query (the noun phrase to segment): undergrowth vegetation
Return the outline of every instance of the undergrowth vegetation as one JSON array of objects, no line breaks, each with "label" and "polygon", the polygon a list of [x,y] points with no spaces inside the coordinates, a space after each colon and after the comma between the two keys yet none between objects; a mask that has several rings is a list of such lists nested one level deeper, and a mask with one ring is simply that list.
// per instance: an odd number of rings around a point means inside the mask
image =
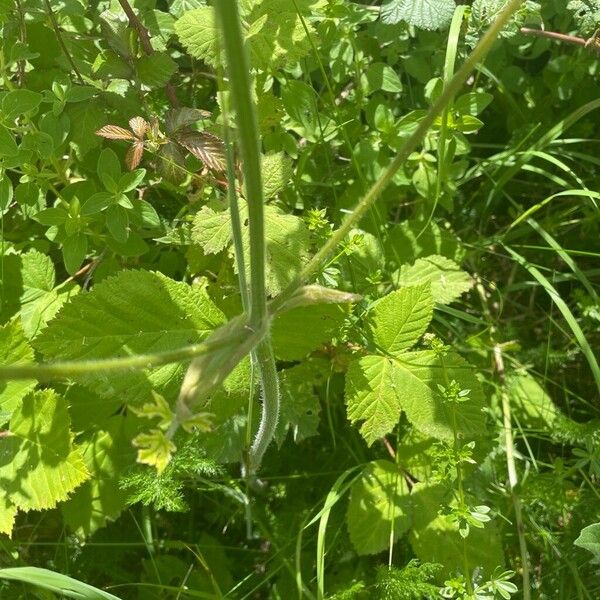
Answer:
[{"label": "undergrowth vegetation", "polygon": [[387,0],[383,2],[332,0],[0,0],[0,244],[0,597],[5,598],[163,599],[212,598],[592,600],[600,596],[600,365],[600,266],[599,52],[600,2],[567,0]]}]

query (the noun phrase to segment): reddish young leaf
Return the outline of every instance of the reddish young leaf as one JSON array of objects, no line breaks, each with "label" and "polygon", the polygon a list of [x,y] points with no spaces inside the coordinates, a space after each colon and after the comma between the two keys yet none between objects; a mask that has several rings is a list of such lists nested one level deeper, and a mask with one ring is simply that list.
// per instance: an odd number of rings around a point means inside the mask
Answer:
[{"label": "reddish young leaf", "polygon": [[128,130],[118,126],[114,125],[106,125],[96,131],[96,135],[104,138],[116,140],[131,140],[135,139],[133,133]]},{"label": "reddish young leaf", "polygon": [[143,154],[144,146],[142,140],[136,140],[129,149],[126,155],[125,161],[129,169],[132,170],[136,168],[140,163]]},{"label": "reddish young leaf", "polygon": [[189,131],[184,131],[179,134],[175,140],[211,169],[215,171],[225,171],[226,167],[224,152],[224,145],[222,140],[216,136],[205,132]]}]

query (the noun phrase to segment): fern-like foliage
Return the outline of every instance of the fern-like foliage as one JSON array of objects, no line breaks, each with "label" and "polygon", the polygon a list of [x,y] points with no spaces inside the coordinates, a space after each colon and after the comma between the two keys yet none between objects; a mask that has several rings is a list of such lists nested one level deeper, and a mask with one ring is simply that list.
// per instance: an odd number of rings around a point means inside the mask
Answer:
[{"label": "fern-like foliage", "polygon": [[441,565],[429,563],[419,564],[418,560],[411,560],[404,568],[400,569],[393,567],[382,566],[378,568],[375,585],[376,597],[380,600],[422,600],[438,597],[439,588],[430,582],[441,569]]},{"label": "fern-like foliage", "polygon": [[151,506],[156,510],[164,510],[170,512],[183,512],[189,509],[184,493],[186,484],[192,476],[212,478],[222,474],[222,470],[213,460],[206,458],[204,452],[200,449],[198,436],[192,436],[185,444],[181,445],[171,461],[161,474],[157,475],[155,470],[144,468],[135,470],[124,476],[120,483],[120,487],[129,493],[127,503],[131,505],[139,502],[146,506]]},{"label": "fern-like foliage", "polygon": [[567,10],[572,12],[579,30],[583,34],[592,34],[600,25],[600,0],[571,0],[567,5]]},{"label": "fern-like foliage", "polygon": [[381,10],[381,19],[384,23],[393,24],[403,21],[418,28],[430,30],[440,29],[445,26],[450,22],[455,8],[455,4],[454,0],[391,0],[382,5]]},{"label": "fern-like foliage", "polygon": [[[496,18],[498,14],[504,7],[509,0],[474,0],[471,8],[466,39],[467,44],[472,47],[477,43],[480,37]],[[505,38],[515,37],[523,25],[530,23],[539,23],[541,20],[541,4],[533,0],[525,0],[513,16],[500,35]]]}]

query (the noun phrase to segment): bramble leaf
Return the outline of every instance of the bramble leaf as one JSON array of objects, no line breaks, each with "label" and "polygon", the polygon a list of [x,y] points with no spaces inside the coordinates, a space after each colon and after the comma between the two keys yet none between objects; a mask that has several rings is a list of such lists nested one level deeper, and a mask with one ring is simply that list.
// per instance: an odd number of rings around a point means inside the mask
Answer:
[{"label": "bramble leaf", "polygon": [[[26,341],[23,330],[20,324],[17,320],[13,320],[0,328],[0,363],[4,366],[12,365],[22,362],[32,362],[34,358],[33,350]],[[14,380],[12,381],[0,381],[0,413],[7,413],[9,416],[25,395],[35,388],[36,382],[33,380]]]},{"label": "bramble leaf", "polygon": [[[273,206],[267,204],[264,208],[264,223],[265,229],[267,290],[270,295],[278,294],[294,277],[308,260],[310,240],[309,233],[303,220],[295,215],[287,214]],[[206,253],[216,253],[231,245],[231,231],[229,211],[216,212],[208,207],[203,207],[195,216],[193,230],[193,240],[202,247]],[[246,201],[240,200],[240,215],[242,223],[242,233],[247,276],[250,278],[248,215]]]},{"label": "bramble leaf", "polygon": [[359,431],[369,445],[391,431],[398,422],[401,412],[401,406],[394,377],[395,373],[393,362],[386,357],[369,355],[360,358],[350,363],[346,377],[346,386],[345,391],[348,417],[351,422],[363,421]]},{"label": "bramble leaf", "polygon": [[471,288],[473,284],[471,276],[460,268],[454,261],[443,256],[433,255],[423,258],[417,259],[413,265],[403,265],[395,277],[395,281],[398,286],[409,286],[422,284],[427,282],[431,282],[431,289],[434,301],[443,304],[448,304],[454,301]]},{"label": "bramble leaf", "polygon": [[432,30],[439,29],[447,25],[451,20],[456,6],[454,0],[391,0],[382,5],[381,10],[381,19],[384,23],[393,24],[403,21],[418,28]]},{"label": "bramble leaf", "polygon": [[9,435],[0,439],[0,478],[1,484],[0,501],[23,511],[54,508],[58,502],[66,500],[72,491],[87,479],[89,475],[79,449],[73,446],[68,413],[64,399],[49,389],[28,394],[15,410],[10,421]]},{"label": "bramble leaf", "polygon": [[[88,360],[142,354],[172,350],[203,341],[215,327],[225,322],[224,316],[205,293],[182,282],[176,282],[161,274],[147,271],[123,271],[97,284],[88,294],[77,296],[67,303],[33,343],[48,360]],[[155,389],[167,397],[176,393],[185,368],[178,363],[155,368],[150,372],[112,373],[97,372],[80,378],[83,383],[104,398],[118,398],[134,404],[151,398],[151,390]]]},{"label": "bramble leaf", "polygon": [[379,553],[389,547],[391,541],[399,538],[409,529],[412,519],[411,499],[406,481],[398,466],[388,460],[377,460],[368,464],[352,485],[346,518],[350,538],[357,552],[362,555]]},{"label": "bramble leaf", "polygon": [[380,348],[389,353],[394,354],[407,350],[415,344],[426,330],[431,320],[433,313],[433,298],[431,294],[431,287],[429,282],[421,285],[409,287],[404,287],[387,295],[375,304],[372,313],[372,329],[374,341]]}]

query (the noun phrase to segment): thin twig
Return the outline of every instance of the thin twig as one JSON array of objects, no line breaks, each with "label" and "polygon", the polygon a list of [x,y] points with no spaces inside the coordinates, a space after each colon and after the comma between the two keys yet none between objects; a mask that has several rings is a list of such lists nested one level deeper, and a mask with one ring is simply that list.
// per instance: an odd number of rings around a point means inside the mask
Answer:
[{"label": "thin twig", "polygon": [[78,69],[62,37],[61,31],[51,6],[49,0],[45,0],[45,2],[49,16],[59,44],[63,52],[81,85],[84,85],[84,81],[81,74]]},{"label": "thin twig", "polygon": [[[120,5],[128,18],[130,26],[137,31],[140,42],[144,53],[148,56],[152,55],[154,52],[150,39],[150,35],[148,30],[140,20],[127,0],[118,0]],[[180,105],[176,95],[174,86],[170,83],[166,83],[165,88],[166,94],[170,104],[173,108],[177,108]]]},{"label": "thin twig", "polygon": [[586,47],[588,44],[588,40],[574,36],[557,32],[527,28],[524,27],[520,29],[520,33],[528,35],[550,39],[557,41],[574,44]]}]

